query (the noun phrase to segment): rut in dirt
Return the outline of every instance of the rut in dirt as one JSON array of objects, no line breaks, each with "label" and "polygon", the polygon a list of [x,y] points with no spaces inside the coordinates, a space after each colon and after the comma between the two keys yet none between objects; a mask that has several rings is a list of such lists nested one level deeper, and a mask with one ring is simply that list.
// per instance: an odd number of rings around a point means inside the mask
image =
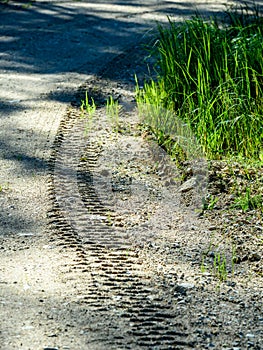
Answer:
[{"label": "rut in dirt", "polygon": [[[51,161],[50,197],[52,205],[49,215],[49,221],[55,235],[53,239],[63,249],[71,249],[76,257],[68,269],[76,272],[76,283],[80,272],[86,285],[79,287],[79,298],[84,306],[105,323],[105,328],[100,340],[104,344],[113,348],[134,349],[139,348],[178,349],[194,348],[194,336],[188,332],[188,325],[181,320],[175,307],[175,300],[182,301],[186,296],[185,290],[178,288],[175,280],[170,280],[168,284],[160,279],[157,283],[150,271],[144,271],[138,250],[145,242],[150,243],[151,239],[146,237],[143,243],[137,244],[146,229],[149,218],[145,217],[147,211],[153,213],[158,212],[160,197],[164,195],[159,188],[154,186],[151,171],[144,181],[138,178],[140,170],[132,178],[123,172],[108,168],[99,161],[110,156],[124,158],[130,165],[135,156],[130,149],[122,155],[118,154],[120,150],[118,135],[110,133],[103,113],[95,123],[97,131],[93,127],[92,134],[86,135],[87,120],[79,117],[79,111],[72,108],[58,130]],[[135,140],[140,148],[142,139],[129,131],[120,146],[129,149],[129,141]],[[141,159],[148,158],[152,150],[146,149],[142,151]],[[174,195],[171,199],[174,208],[179,205],[178,196]],[[116,201],[124,204],[120,210],[116,209]],[[166,196],[172,190],[166,183]],[[135,217],[134,222],[130,222],[130,217]],[[108,138],[112,138],[111,142],[107,145]],[[113,147],[119,148],[114,154]],[[170,186],[177,186],[176,182]],[[166,220],[169,222],[169,214]],[[115,206],[111,199],[115,201]]]}]

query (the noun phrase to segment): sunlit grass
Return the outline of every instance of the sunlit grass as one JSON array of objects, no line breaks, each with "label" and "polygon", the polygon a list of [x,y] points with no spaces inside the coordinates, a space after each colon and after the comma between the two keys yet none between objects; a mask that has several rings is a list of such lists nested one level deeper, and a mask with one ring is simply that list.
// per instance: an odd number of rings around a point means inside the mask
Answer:
[{"label": "sunlit grass", "polygon": [[263,124],[263,62],[262,58],[263,48],[263,20],[256,11],[253,16],[238,16],[234,13],[228,12],[232,23],[227,26],[219,26],[217,22],[207,22],[200,17],[196,17],[179,25],[169,20],[168,28],[159,25],[159,37],[152,51],[157,61],[156,67],[158,79],[145,82],[143,89],[137,88],[137,100],[139,105],[153,105],[175,112],[168,115],[172,120],[167,120],[167,113],[162,116],[158,115],[158,120],[150,121],[158,132],[167,132],[166,124],[173,125],[174,119],[179,119],[189,126],[196,137],[204,152],[209,158],[219,158],[227,156],[239,156],[257,159],[262,158]]}]

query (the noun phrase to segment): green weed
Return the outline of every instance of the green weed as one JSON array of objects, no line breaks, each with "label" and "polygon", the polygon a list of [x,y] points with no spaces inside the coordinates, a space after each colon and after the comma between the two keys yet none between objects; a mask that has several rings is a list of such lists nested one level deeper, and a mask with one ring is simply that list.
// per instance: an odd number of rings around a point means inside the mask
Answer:
[{"label": "green weed", "polygon": [[93,118],[96,112],[97,107],[93,98],[89,99],[89,97],[87,92],[86,90],[85,99],[86,100],[82,100],[80,110],[81,108],[81,118],[85,118],[86,120],[85,129],[84,133],[87,134],[92,128],[93,122]]},{"label": "green weed", "polygon": [[[201,260],[201,264],[200,268],[202,273],[209,271],[221,282],[227,281],[228,276],[228,272],[231,270],[232,277],[234,275],[236,260],[237,259],[236,252],[236,248],[234,244],[232,244],[231,252],[231,256],[227,259],[225,253],[215,252],[213,251],[218,247],[217,243],[215,246],[211,241],[208,248],[202,253]],[[213,257],[213,260],[211,262],[210,257]]]},{"label": "green weed", "polygon": [[240,209],[244,212],[246,212],[250,210],[253,210],[261,208],[263,209],[263,198],[262,194],[260,194],[252,195],[251,192],[250,188],[246,188],[246,193],[244,194],[242,194],[238,197],[237,197],[231,207],[234,208]]},{"label": "green weed", "polygon": [[22,5],[22,7],[23,9],[27,9],[31,7],[32,7],[32,2],[28,2],[28,3]]},{"label": "green weed", "polygon": [[189,159],[204,158],[203,151],[189,125],[185,122],[178,118],[173,110],[162,107],[163,98],[162,95],[158,95],[157,91],[155,90],[156,86],[154,82],[147,86],[143,90],[139,88],[138,82],[136,79],[136,86],[137,106],[142,125],[146,127],[155,138],[159,145],[167,151],[167,153],[180,162]]},{"label": "green weed", "polygon": [[81,107],[80,107],[82,114],[81,116],[83,117],[88,116],[90,118],[92,118],[94,115],[96,111],[96,105],[94,99],[93,100],[92,96],[90,100],[87,92],[86,90],[85,96],[85,100],[82,100],[81,103]]},{"label": "green weed", "polygon": [[210,195],[206,196],[203,200],[203,210],[213,210],[215,206],[219,199],[219,198],[212,195]]},{"label": "green weed", "polygon": [[106,104],[106,112],[110,122],[112,126],[115,131],[118,131],[119,125],[119,115],[121,107],[119,105],[118,101],[116,100],[111,96],[107,99]]},{"label": "green weed", "polygon": [[10,184],[8,183],[3,183],[5,184],[0,184],[0,193],[1,193],[10,189]]},{"label": "green weed", "polygon": [[109,226],[113,226],[113,222],[114,224],[113,219],[111,213],[108,213],[107,216],[107,225]]},{"label": "green weed", "polygon": [[214,258],[213,265],[214,272],[216,277],[222,282],[226,280],[228,275],[227,270],[227,266],[226,259],[225,255],[218,253],[216,253]]}]

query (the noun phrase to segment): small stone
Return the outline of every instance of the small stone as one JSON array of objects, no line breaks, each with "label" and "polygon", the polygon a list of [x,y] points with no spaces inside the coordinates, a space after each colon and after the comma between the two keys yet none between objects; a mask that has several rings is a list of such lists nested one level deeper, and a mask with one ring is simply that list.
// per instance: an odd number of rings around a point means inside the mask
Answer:
[{"label": "small stone", "polygon": [[183,295],[186,295],[187,290],[193,289],[195,286],[193,284],[187,283],[180,283],[182,284],[178,284],[175,288],[175,291]]},{"label": "small stone", "polygon": [[35,328],[34,326],[29,325],[28,326],[24,326],[23,325],[22,330],[31,330]]},{"label": "small stone", "polygon": [[30,237],[36,235],[35,233],[29,232],[21,232],[23,233],[19,233],[18,236],[21,237]]},{"label": "small stone", "polygon": [[227,286],[234,287],[236,286],[236,283],[233,281],[227,281],[226,284]]},{"label": "small stone", "polygon": [[181,284],[177,286],[187,289],[192,289],[196,286],[194,284],[188,283],[181,283]]},{"label": "small stone", "polygon": [[240,264],[242,260],[240,256],[238,254],[234,259],[233,263],[234,262],[236,264]]},{"label": "small stone", "polygon": [[186,192],[187,192],[195,188],[196,184],[196,177],[193,177],[191,178],[184,183],[183,183],[179,189],[179,191],[183,193]]},{"label": "small stone", "polygon": [[[53,338],[57,337],[57,333],[56,335],[55,333],[53,334],[48,335],[49,338]],[[54,350],[53,347],[52,350]]]},{"label": "small stone", "polygon": [[249,259],[247,255],[245,255],[241,257],[241,262],[244,262],[248,260]]},{"label": "small stone", "polygon": [[257,262],[261,260],[261,256],[256,252],[253,252],[249,257],[249,261],[253,262]]},{"label": "small stone", "polygon": [[254,335],[255,334],[250,333],[246,334],[246,337],[249,338],[253,338],[256,336]]},{"label": "small stone", "polygon": [[207,256],[213,258],[215,257],[215,252],[213,251],[209,251],[211,252],[208,252]]},{"label": "small stone", "polygon": [[106,177],[109,176],[110,176],[110,172],[106,169],[103,169],[100,173],[101,175]]}]

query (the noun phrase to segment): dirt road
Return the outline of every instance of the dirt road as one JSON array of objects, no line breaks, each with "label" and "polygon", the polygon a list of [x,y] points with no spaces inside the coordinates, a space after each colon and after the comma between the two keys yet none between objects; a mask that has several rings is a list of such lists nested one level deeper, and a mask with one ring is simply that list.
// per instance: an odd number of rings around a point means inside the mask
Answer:
[{"label": "dirt road", "polygon": [[[178,209],[178,190],[156,177],[163,168],[154,168],[156,160],[135,127],[136,116],[131,112],[122,116],[121,122],[130,127],[118,137],[110,130],[103,108],[92,122],[92,133],[87,132],[87,119],[82,119],[76,95],[79,86],[84,85],[99,99],[112,94],[128,105],[132,100],[133,73],[137,70],[143,75],[141,50],[139,44],[156,28],[156,21],[166,22],[167,14],[178,21],[195,13],[195,5],[208,16],[219,13],[225,8],[219,1],[185,2],[152,0],[100,1],[16,1],[0,2],[0,187],[0,239],[1,243],[0,272],[0,348],[4,350],[17,349],[21,350],[66,349],[79,350],[94,349],[210,349],[261,349],[263,344],[261,302],[262,288],[252,283],[236,289],[230,284],[218,294],[212,277],[200,275],[200,262],[190,263],[198,256],[209,233],[205,228],[196,229],[194,216],[187,216]],[[193,232],[200,230],[201,234],[193,239]],[[145,178],[141,175],[148,168]],[[185,246],[190,252],[185,255]]]}]

